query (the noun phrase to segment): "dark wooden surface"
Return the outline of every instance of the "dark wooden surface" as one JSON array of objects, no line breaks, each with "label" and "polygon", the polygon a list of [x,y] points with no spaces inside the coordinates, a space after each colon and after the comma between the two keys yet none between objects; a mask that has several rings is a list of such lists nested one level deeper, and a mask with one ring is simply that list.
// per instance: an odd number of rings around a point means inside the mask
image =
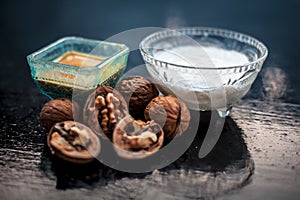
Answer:
[{"label": "dark wooden surface", "polygon": [[264,102],[255,100],[250,101],[241,101],[239,105],[233,110],[232,117],[238,125],[243,131],[246,144],[255,164],[255,172],[252,178],[252,182],[247,186],[229,195],[223,199],[241,199],[242,196],[248,199],[298,199],[300,195],[300,158],[299,154],[300,146],[299,114],[300,106],[296,104],[268,101]]},{"label": "dark wooden surface", "polygon": [[[33,89],[28,93],[1,93],[1,97],[0,171],[0,190],[2,199],[46,199],[50,198],[63,199],[116,199],[120,198],[151,199],[155,198],[164,199],[185,199],[204,198],[237,199],[245,198],[250,199],[297,199],[300,193],[299,189],[300,183],[300,161],[299,105],[267,100],[263,101],[250,99],[242,100],[235,106],[230,117],[226,119],[222,135],[214,149],[206,158],[199,160],[197,154],[207,127],[205,122],[201,122],[197,137],[191,146],[183,156],[169,166],[146,174],[133,174],[116,171],[97,162],[82,166],[71,165],[60,161],[50,156],[48,149],[45,145],[46,130],[39,125],[38,115],[40,108],[47,99],[41,95],[37,89]],[[22,104],[17,98],[22,95]]]}]

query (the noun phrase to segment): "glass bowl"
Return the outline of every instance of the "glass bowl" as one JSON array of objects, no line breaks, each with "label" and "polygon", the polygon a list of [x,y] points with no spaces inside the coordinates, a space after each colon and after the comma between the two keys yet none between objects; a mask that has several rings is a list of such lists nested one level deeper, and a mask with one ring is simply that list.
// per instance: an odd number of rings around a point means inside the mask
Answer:
[{"label": "glass bowl", "polygon": [[144,38],[140,44],[140,51],[146,64],[147,70],[155,82],[162,93],[167,94],[172,93],[181,98],[185,101],[190,109],[205,111],[210,110],[217,110],[221,117],[227,116],[233,104],[247,93],[262,67],[263,63],[267,57],[268,51],[265,45],[253,37],[240,33],[228,30],[214,28],[200,27],[190,27],[173,30],[168,29],[154,33]]},{"label": "glass bowl", "polygon": [[[102,83],[113,86],[122,74],[126,66],[129,52],[129,49],[126,45],[77,37],[65,37],[27,56],[27,58],[31,71],[32,77],[42,93],[52,98],[65,97],[71,97],[74,88],[78,91],[88,91],[95,88]],[[77,58],[77,64],[66,61],[70,58]],[[65,57],[63,56],[69,53],[71,57]],[[61,61],[65,58],[64,62]]]}]

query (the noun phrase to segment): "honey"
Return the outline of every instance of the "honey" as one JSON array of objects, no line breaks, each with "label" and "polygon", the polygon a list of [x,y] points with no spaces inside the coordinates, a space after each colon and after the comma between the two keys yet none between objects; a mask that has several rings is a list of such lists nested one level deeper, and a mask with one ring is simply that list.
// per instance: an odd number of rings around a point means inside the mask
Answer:
[{"label": "honey", "polygon": [[55,60],[53,61],[55,62],[69,65],[73,66],[84,67],[92,67],[97,65],[101,63],[105,58],[100,57],[86,54],[77,52],[75,51],[71,51],[67,52]]}]

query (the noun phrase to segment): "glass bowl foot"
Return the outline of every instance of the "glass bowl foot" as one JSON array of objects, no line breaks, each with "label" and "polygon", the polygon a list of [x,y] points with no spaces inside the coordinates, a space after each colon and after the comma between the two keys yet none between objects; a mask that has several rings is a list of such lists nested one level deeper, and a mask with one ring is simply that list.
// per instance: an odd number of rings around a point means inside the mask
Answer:
[{"label": "glass bowl foot", "polygon": [[231,107],[217,109],[217,111],[220,117],[224,118],[230,114],[232,107],[230,106]]}]

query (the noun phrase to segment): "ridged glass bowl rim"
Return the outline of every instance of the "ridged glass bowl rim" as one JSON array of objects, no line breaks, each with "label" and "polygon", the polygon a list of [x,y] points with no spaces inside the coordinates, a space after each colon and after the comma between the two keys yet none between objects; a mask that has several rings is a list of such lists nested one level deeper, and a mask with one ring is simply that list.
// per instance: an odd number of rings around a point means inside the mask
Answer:
[{"label": "ridged glass bowl rim", "polygon": [[[231,69],[238,68],[251,65],[255,65],[256,63],[263,62],[266,58],[268,54],[268,50],[266,46],[261,42],[257,39],[249,35],[234,31],[225,29],[208,27],[185,27],[183,28],[170,29],[156,32],[149,35],[142,40],[139,46],[140,50],[144,56],[148,57],[156,62],[159,62],[166,65],[171,65],[177,68],[203,69],[208,70],[218,70]],[[182,36],[181,35],[191,36],[210,35],[215,36],[219,36],[239,41],[247,44],[257,49],[261,54],[261,56],[255,60],[238,66],[222,67],[203,67],[183,65],[175,64],[177,63],[166,62],[156,58],[148,53],[147,49],[150,47],[145,45],[150,42],[150,44],[155,42],[155,40],[162,39],[168,37]]]}]

